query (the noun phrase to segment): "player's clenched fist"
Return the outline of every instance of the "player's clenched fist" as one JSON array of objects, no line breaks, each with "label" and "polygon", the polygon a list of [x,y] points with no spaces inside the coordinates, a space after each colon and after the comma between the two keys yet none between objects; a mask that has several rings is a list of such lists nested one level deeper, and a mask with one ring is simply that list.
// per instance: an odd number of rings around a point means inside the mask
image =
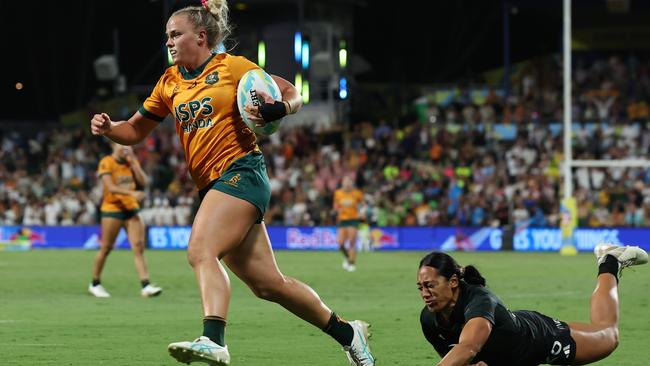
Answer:
[{"label": "player's clenched fist", "polygon": [[95,114],[91,120],[91,125],[90,123],[91,130],[92,135],[103,135],[110,131],[112,127],[112,122],[109,117],[105,112],[100,114]]}]

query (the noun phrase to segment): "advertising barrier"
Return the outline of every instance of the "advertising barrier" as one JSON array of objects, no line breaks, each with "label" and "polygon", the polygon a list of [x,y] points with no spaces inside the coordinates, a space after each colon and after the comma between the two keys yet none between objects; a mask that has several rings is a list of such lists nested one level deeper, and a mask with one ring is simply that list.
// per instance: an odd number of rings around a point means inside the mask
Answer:
[{"label": "advertising barrier", "polygon": [[[496,228],[416,227],[385,227],[359,230],[357,247],[371,250],[392,251],[390,250],[495,251],[501,250],[503,231]],[[9,226],[0,226],[0,250],[81,249],[95,249],[99,247],[100,231],[99,226],[61,226],[57,227],[37,226],[31,227]],[[274,250],[337,250],[336,227],[279,227],[267,227]],[[650,251],[650,228],[603,228],[601,229],[575,229],[574,234],[574,243],[579,252],[590,252],[598,243],[607,242],[619,244],[638,245]],[[513,250],[518,251],[559,251],[562,245],[562,234],[559,228],[530,228],[516,231],[513,240]],[[147,245],[150,249],[165,250],[182,250],[187,248],[191,231],[190,227],[154,227],[147,228]],[[126,234],[122,230],[117,239],[117,248],[129,248]]]},{"label": "advertising barrier", "polygon": [[[385,227],[359,230],[358,236],[357,247],[372,250],[463,250],[472,251],[476,250],[489,251],[501,249],[501,230],[488,228],[450,228]],[[338,246],[336,240],[336,227],[278,227],[270,226],[268,232],[274,250],[337,250]],[[148,242],[149,247],[155,249],[182,249],[186,248],[191,229],[183,227],[153,227],[149,229]]]},{"label": "advertising barrier", "polygon": [[[16,248],[15,243],[21,242],[32,249],[94,249],[99,248],[99,240],[100,230],[99,226],[31,226],[27,227],[19,226],[0,226],[0,250],[10,248]],[[125,231],[122,229],[116,239],[116,249],[130,248]]]}]

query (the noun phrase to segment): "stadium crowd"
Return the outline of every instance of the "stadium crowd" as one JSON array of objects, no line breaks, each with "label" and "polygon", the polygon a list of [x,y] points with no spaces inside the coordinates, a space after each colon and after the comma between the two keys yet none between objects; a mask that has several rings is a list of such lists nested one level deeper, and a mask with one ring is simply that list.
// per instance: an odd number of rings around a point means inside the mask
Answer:
[{"label": "stadium crowd", "polygon": [[[270,208],[266,216],[267,224],[300,225],[333,225],[332,196],[344,175],[352,175],[365,197],[364,217],[370,225],[462,225],[471,226],[511,224],[537,226],[558,226],[560,218],[562,139],[561,130],[555,128],[562,116],[560,64],[536,66],[521,70],[508,98],[491,92],[480,106],[462,88],[449,103],[429,105],[427,120],[407,123],[358,122],[327,133],[315,134],[305,128],[288,128],[260,141],[266,156],[272,191]],[[96,174],[97,162],[110,150],[105,142],[92,137],[81,129],[73,131],[54,127],[35,133],[0,132],[0,225],[81,225],[97,223],[101,189]],[[577,123],[573,141],[575,159],[611,159],[646,158],[650,145],[650,59],[630,56],[578,60],[575,67],[573,117]],[[574,182],[581,226],[650,226],[650,172],[648,168],[576,168]],[[141,213],[148,225],[188,225],[198,204],[196,191],[187,173],[182,151],[170,123],[163,123],[135,152],[152,181]]]}]

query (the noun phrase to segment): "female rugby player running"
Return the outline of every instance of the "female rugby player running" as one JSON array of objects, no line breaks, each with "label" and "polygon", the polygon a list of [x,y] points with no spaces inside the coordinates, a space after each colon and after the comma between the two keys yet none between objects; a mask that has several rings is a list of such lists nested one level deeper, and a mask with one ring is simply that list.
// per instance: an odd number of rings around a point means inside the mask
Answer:
[{"label": "female rugby player running", "polygon": [[[91,132],[96,135],[103,135],[122,144],[132,145],[142,141],[168,114],[173,114],[177,131],[191,175],[202,200],[193,222],[188,248],[188,260],[195,273],[203,307],[203,334],[195,340],[171,343],[168,347],[171,356],[184,363],[205,362],[211,365],[229,365],[230,356],[224,337],[230,297],[230,281],[221,260],[260,298],[277,303],[305,321],[321,329],[342,345],[351,363],[358,366],[371,366],[375,364],[367,343],[369,325],[361,321],[345,321],[332,312],[309,286],[281,273],[276,263],[265,224],[262,220],[270,198],[270,186],[263,156],[256,142],[256,135],[244,123],[237,107],[236,96],[238,83],[248,71],[260,67],[243,57],[211,52],[230,34],[227,0],[204,0],[175,11],[166,24],[167,46],[175,65],[166,70],[141,109],[127,121],[113,122],[106,113],[95,115],[91,121]],[[266,98],[260,106],[246,106],[246,111],[255,122],[262,125],[298,111],[303,103],[294,85],[279,77],[273,76],[281,91],[282,102]]]}]

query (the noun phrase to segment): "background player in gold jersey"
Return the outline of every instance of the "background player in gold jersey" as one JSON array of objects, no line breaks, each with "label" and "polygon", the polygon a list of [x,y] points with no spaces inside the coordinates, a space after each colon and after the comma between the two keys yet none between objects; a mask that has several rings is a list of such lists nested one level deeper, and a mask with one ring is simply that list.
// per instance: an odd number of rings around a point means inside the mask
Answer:
[{"label": "background player in gold jersey", "polygon": [[[208,0],[197,5],[180,9],[173,13],[166,25],[167,45],[175,65],[167,69],[140,110],[127,121],[113,122],[107,114],[96,114],[91,121],[91,132],[130,146],[141,141],[170,113],[174,115],[177,134],[184,149],[189,171],[200,192],[202,201],[194,220],[188,250],[188,259],[195,272],[203,306],[203,335],[192,342],[176,342],[168,346],[169,353],[181,363],[206,362],[211,365],[229,365],[230,355],[223,339],[230,297],[229,279],[220,259],[261,298],[277,303],[301,318],[326,332],[343,345],[349,360],[354,365],[375,365],[367,343],[368,325],[360,321],[345,322],[331,311],[311,288],[297,280],[283,275],[277,267],[265,225],[262,220],[270,198],[270,187],[263,157],[257,146],[256,137],[243,121],[236,106],[236,92],[239,81],[246,72],[260,67],[244,58],[225,53],[215,54],[211,51],[230,34],[227,2],[223,0]],[[274,76],[282,94],[282,101],[275,101],[264,95],[265,103],[258,107],[246,106],[251,118],[260,124],[279,119],[288,114],[297,112],[303,102],[294,86],[284,79]]]},{"label": "background player in gold jersey", "polygon": [[138,212],[140,208],[139,202],[144,198],[144,192],[137,187],[145,187],[148,178],[137,160],[131,147],[112,143],[112,154],[105,157],[99,162],[98,174],[103,186],[103,196],[101,208],[101,244],[93,265],[92,282],[89,286],[89,292],[96,297],[110,297],[110,295],[101,284],[100,278],[108,254],[112,251],[118,234],[122,227],[125,228],[135,259],[135,266],[142,284],[141,295],[145,297],[157,296],[163,291],[160,287],[150,284],[148,270],[144,256],[145,238],[145,226]]},{"label": "background player in gold jersey", "polygon": [[356,270],[356,246],[358,228],[361,220],[359,213],[359,208],[363,201],[363,196],[362,192],[354,187],[352,177],[346,175],[342,180],[341,188],[336,190],[334,194],[334,208],[337,213],[337,242],[340,250],[344,256],[343,269],[351,272]]}]

